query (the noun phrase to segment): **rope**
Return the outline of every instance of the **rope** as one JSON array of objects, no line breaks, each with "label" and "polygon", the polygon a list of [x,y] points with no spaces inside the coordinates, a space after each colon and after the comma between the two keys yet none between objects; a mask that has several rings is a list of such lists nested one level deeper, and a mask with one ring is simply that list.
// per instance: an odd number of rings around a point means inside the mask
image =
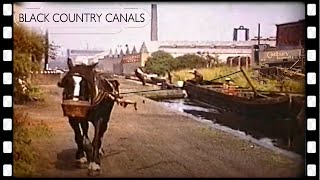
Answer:
[{"label": "rope", "polygon": [[136,93],[147,92],[160,91],[169,90],[167,89],[159,89],[155,90],[150,90],[136,91],[129,92],[119,93],[122,94],[129,94]]},{"label": "rope", "polygon": [[[292,94],[303,95],[303,93],[301,92],[297,92],[281,91],[271,91],[257,90],[257,92],[273,93],[281,93]],[[164,91],[169,89],[159,89],[157,90],[148,90],[140,91],[136,91],[121,93],[119,94],[133,94],[138,93],[149,92]]]}]

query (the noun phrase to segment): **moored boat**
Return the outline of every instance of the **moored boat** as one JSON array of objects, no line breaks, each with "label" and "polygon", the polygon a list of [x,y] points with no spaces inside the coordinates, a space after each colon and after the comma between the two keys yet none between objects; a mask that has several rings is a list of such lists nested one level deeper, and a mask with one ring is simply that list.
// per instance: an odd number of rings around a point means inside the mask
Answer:
[{"label": "moored boat", "polygon": [[219,85],[197,85],[187,82],[184,87],[187,92],[189,98],[197,100],[216,106],[239,113],[251,116],[268,117],[286,117],[290,116],[291,102],[290,96],[288,95],[277,93],[260,93],[257,97],[252,90],[248,89],[235,89],[232,94],[228,93]]}]

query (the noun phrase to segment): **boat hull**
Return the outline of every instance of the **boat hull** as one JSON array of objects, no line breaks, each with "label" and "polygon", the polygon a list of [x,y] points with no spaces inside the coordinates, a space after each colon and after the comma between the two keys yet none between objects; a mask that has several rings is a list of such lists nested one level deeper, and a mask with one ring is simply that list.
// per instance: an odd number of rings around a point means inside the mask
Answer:
[{"label": "boat hull", "polygon": [[248,99],[248,98],[229,95],[222,93],[210,88],[198,85],[188,84],[185,87],[189,98],[207,103],[211,105],[219,107],[229,111],[231,111],[249,116],[258,117],[290,117],[290,100],[289,96],[281,95],[275,96],[269,99],[263,98],[258,98]]}]

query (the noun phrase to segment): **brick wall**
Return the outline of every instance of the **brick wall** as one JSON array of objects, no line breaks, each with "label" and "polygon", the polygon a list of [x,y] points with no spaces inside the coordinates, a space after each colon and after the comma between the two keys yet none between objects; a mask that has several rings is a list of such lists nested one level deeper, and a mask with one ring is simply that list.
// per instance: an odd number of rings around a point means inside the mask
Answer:
[{"label": "brick wall", "polygon": [[299,46],[301,42],[302,47],[303,46],[305,46],[305,21],[297,21],[299,22],[289,23],[285,24],[277,25],[277,47],[290,46],[294,46],[292,47]]},{"label": "brick wall", "polygon": [[135,53],[137,54],[125,55],[122,60],[123,66],[123,74],[128,75],[133,75],[135,70],[140,66],[141,66],[142,62],[141,64],[141,57],[142,57],[140,53]]}]

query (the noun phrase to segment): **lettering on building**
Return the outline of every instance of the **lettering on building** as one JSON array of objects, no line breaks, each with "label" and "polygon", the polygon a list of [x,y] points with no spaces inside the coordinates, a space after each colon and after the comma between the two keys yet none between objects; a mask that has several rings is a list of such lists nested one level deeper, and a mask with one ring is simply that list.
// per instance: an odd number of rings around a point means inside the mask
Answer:
[{"label": "lettering on building", "polygon": [[133,63],[140,62],[141,57],[140,54],[135,54],[131,55],[127,55],[122,58],[122,63],[124,64],[129,63]]},{"label": "lettering on building", "polygon": [[286,60],[292,60],[300,56],[301,56],[301,49],[297,49],[293,50],[286,50],[270,51],[266,51],[260,52],[260,61],[269,61]]}]

